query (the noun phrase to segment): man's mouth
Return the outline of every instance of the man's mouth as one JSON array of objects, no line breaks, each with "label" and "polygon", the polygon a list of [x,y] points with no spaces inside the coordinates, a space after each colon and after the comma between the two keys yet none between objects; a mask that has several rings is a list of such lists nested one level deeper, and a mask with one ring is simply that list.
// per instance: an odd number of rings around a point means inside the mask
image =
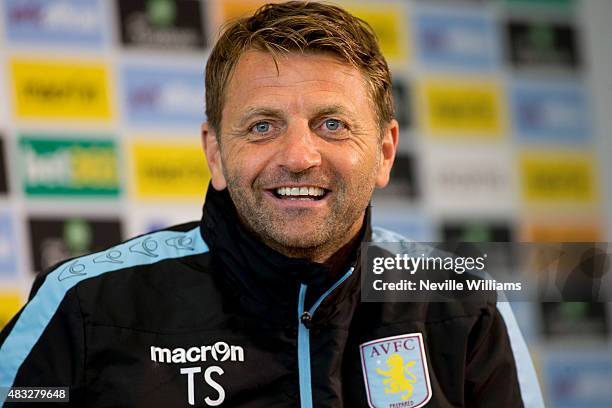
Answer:
[{"label": "man's mouth", "polygon": [[285,187],[279,187],[272,190],[272,191],[276,198],[287,200],[313,201],[317,201],[323,199],[327,195],[328,191],[322,188],[314,186],[301,186],[297,187],[291,186]]}]

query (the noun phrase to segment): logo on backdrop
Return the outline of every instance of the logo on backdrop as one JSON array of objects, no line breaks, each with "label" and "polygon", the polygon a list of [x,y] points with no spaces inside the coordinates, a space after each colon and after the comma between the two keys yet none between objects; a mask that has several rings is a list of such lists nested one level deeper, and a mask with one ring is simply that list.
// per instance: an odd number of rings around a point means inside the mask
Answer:
[{"label": "logo on backdrop", "polygon": [[588,98],[584,89],[578,85],[530,83],[523,82],[515,85],[511,93],[511,102],[515,128],[520,139],[533,142],[554,142],[583,143],[591,139],[591,120],[589,116]]},{"label": "logo on backdrop", "polygon": [[491,69],[499,64],[499,58],[497,50],[496,31],[492,20],[482,15],[470,14],[446,14],[429,12],[418,15],[415,21],[415,25],[418,47],[418,52],[422,60],[429,65],[447,68],[452,66],[475,69]]},{"label": "logo on backdrop", "polygon": [[566,204],[593,204],[599,199],[599,194],[596,181],[595,158],[590,152],[549,152],[543,153],[534,151],[523,153],[519,159],[523,197],[529,204],[545,204],[549,206],[556,206]]},{"label": "logo on backdrop", "polygon": [[206,161],[199,145],[191,142],[177,143],[176,139],[165,141],[146,142],[140,141],[134,142],[131,147],[133,176],[136,195],[140,198],[172,198],[179,199],[204,197],[210,176],[206,165]]},{"label": "logo on backdrop", "polygon": [[510,229],[510,224],[490,221],[481,221],[461,222],[446,222],[442,224],[442,238],[443,242],[455,242],[459,243],[466,242],[508,242],[512,241],[512,233]]},{"label": "logo on backdrop", "polygon": [[75,257],[102,250],[118,243],[122,236],[121,226],[118,219],[95,219],[79,217],[65,218],[32,217],[29,221],[30,242],[34,268],[35,272],[41,272],[68,258]]},{"label": "logo on backdrop", "polygon": [[170,69],[152,69],[144,67],[125,66],[122,73],[123,85],[123,104],[125,108],[128,122],[132,125],[153,126],[160,125],[198,127],[204,120],[204,89],[202,85],[202,74],[199,68],[186,70]]},{"label": "logo on backdrop", "polygon": [[569,69],[578,68],[582,63],[579,51],[574,28],[570,25],[545,22],[538,23],[514,22],[507,23],[507,33],[509,41],[508,58],[513,65],[520,67],[549,68],[555,67]]},{"label": "logo on backdrop", "polygon": [[4,10],[7,36],[9,40],[20,43],[67,44],[94,46],[101,46],[104,38],[103,27],[109,26],[103,19],[104,14],[99,0],[5,0]]},{"label": "logo on backdrop", "polygon": [[496,138],[501,136],[503,128],[502,105],[500,88],[495,82],[483,81],[476,82],[452,80],[427,80],[421,86],[421,95],[424,104],[426,129],[437,136],[456,137],[463,134],[467,137]]},{"label": "logo on backdrop", "polygon": [[30,119],[48,118],[53,119],[88,120],[108,120],[111,116],[111,108],[108,83],[107,67],[100,63],[67,63],[54,61],[12,60],[11,67],[15,99],[14,105],[17,118]]},{"label": "logo on backdrop", "polygon": [[130,1],[117,1],[116,4],[119,10],[122,42],[128,46],[141,46],[149,48],[172,49],[203,49],[207,41],[203,24],[203,17],[202,2],[195,0],[132,0]]},{"label": "logo on backdrop", "polygon": [[43,195],[90,195],[117,196],[120,190],[118,171],[118,160],[115,142],[110,139],[55,139],[41,138],[37,136],[23,135],[20,140],[20,147],[23,165],[23,180],[25,193],[32,196]]},{"label": "logo on backdrop", "polygon": [[461,209],[468,209],[482,211],[506,211],[510,209],[514,198],[515,182],[512,171],[512,158],[497,147],[489,146],[460,148],[456,147],[445,149],[432,149],[424,159],[423,182],[427,187],[426,193],[433,206],[441,210],[450,211]]},{"label": "logo on backdrop", "polygon": [[555,7],[563,9],[573,5],[574,0],[506,0],[507,3],[521,5],[522,4],[529,6],[538,6]]},{"label": "logo on backdrop", "polygon": [[361,362],[369,406],[374,408],[389,407],[406,407],[417,408],[423,406],[430,400],[432,393],[423,340],[421,333],[413,333],[374,340],[360,345]]},{"label": "logo on backdrop", "polygon": [[522,225],[520,233],[521,235],[517,241],[536,242],[600,242],[605,241],[605,234],[602,227],[606,223],[603,221],[598,221],[596,217],[594,220],[579,220],[572,222],[556,219],[545,221],[544,220],[527,222]]}]

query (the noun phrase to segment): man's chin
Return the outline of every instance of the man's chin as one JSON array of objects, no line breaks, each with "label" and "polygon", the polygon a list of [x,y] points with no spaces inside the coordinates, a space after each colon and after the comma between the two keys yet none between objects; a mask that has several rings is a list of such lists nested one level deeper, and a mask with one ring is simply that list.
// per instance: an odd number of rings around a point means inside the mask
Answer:
[{"label": "man's chin", "polygon": [[328,240],[322,230],[303,229],[296,231],[268,231],[267,237],[262,237],[264,242],[277,251],[292,257],[306,257],[312,252],[325,245]]},{"label": "man's chin", "polygon": [[302,249],[315,248],[324,244],[326,240],[321,235],[321,231],[304,230],[293,233],[286,233],[274,234],[274,240],[279,245],[289,248]]}]

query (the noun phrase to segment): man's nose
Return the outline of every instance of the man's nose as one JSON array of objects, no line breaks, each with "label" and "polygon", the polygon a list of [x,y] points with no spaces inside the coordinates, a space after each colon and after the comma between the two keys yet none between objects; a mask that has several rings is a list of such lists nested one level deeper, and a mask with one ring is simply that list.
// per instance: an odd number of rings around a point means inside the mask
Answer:
[{"label": "man's nose", "polygon": [[318,145],[319,139],[307,123],[293,123],[288,129],[283,138],[282,144],[282,149],[279,153],[279,164],[287,170],[293,173],[299,173],[321,164],[321,156]]}]

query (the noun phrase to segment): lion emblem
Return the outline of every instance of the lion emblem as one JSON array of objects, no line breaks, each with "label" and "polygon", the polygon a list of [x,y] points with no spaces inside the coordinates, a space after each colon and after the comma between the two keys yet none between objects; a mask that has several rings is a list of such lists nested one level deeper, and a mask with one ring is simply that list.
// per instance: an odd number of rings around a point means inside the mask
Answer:
[{"label": "lion emblem", "polygon": [[389,386],[384,389],[385,393],[395,393],[405,392],[405,394],[401,395],[402,400],[406,401],[413,394],[413,385],[417,380],[416,376],[408,370],[410,367],[414,366],[415,362],[413,359],[405,364],[402,356],[398,354],[391,354],[386,361],[388,368],[386,371],[379,368],[375,369],[377,373],[387,378],[383,379],[382,383]]}]

